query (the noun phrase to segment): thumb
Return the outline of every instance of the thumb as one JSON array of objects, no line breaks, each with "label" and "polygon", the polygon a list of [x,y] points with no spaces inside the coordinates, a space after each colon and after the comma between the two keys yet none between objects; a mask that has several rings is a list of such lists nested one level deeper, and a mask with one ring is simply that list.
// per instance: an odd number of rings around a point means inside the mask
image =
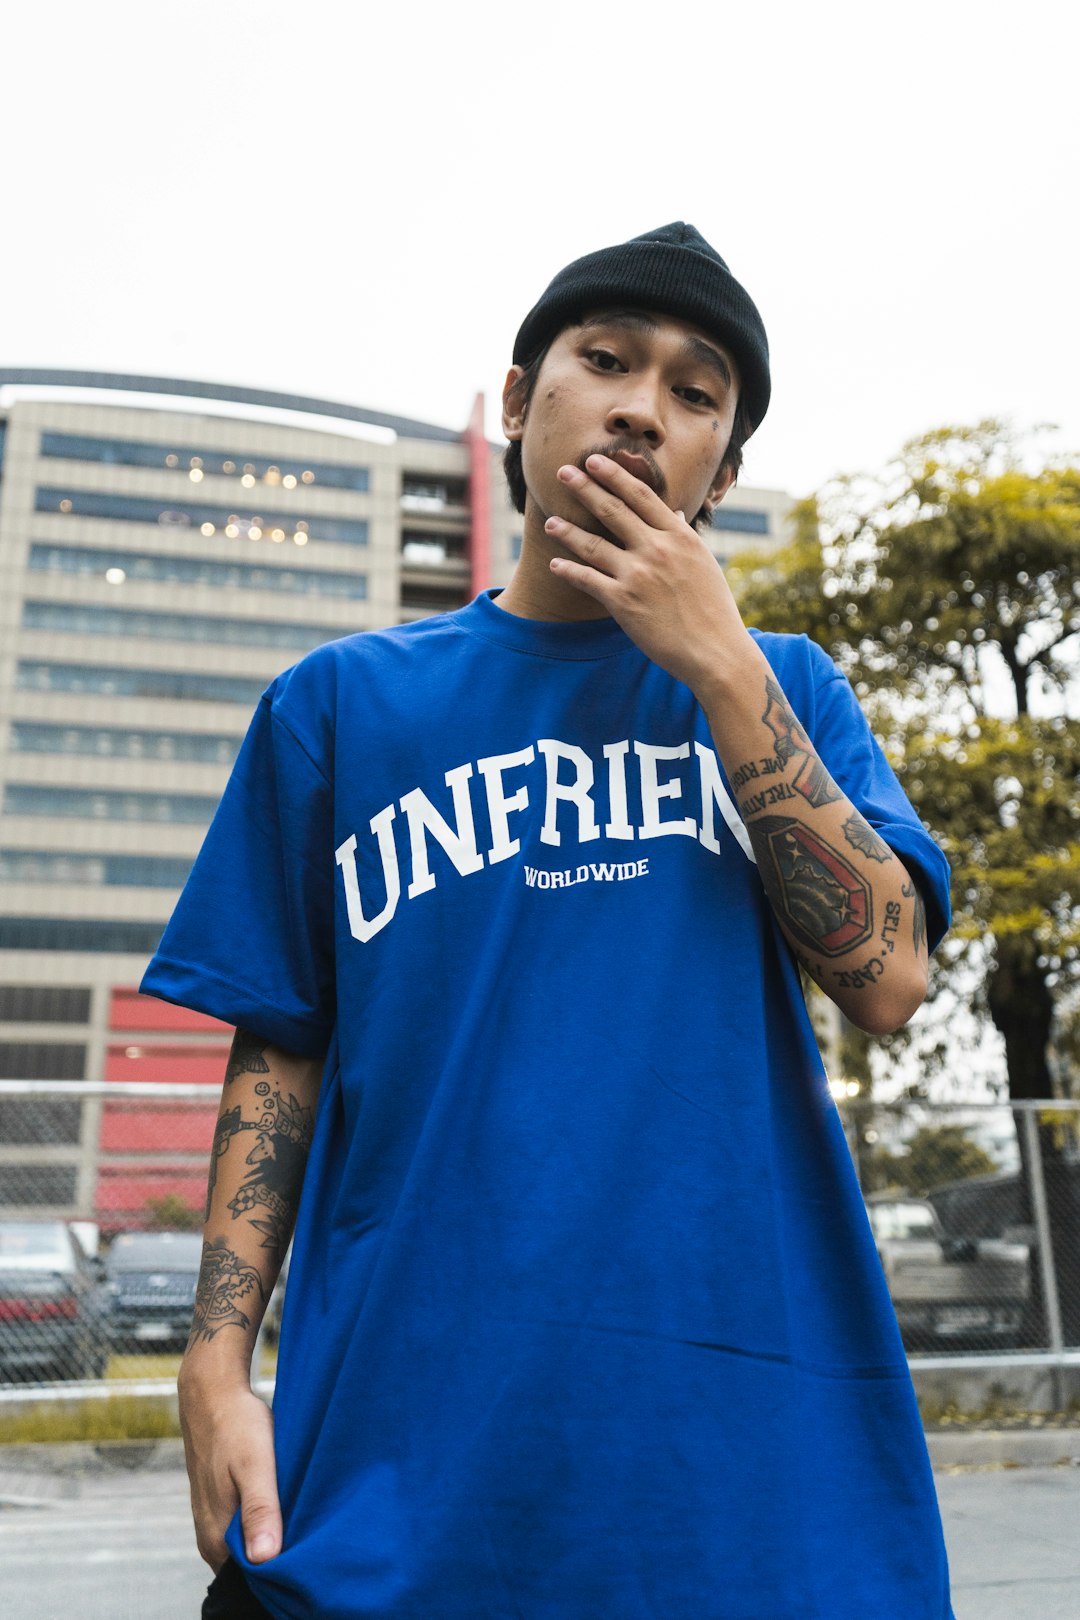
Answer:
[{"label": "thumb", "polygon": [[250,1469],[240,1482],[241,1510],[241,1523],[247,1556],[250,1562],[264,1561],[277,1555],[282,1545],[282,1519],[278,1497],[272,1455],[269,1462]]}]

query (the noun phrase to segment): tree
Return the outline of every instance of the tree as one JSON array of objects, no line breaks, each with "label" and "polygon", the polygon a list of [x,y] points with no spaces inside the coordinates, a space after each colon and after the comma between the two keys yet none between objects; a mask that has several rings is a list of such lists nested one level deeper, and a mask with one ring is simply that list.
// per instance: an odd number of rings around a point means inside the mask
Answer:
[{"label": "tree", "polygon": [[1003,424],[991,420],[970,428],[943,428],[911,442],[881,478],[843,478],[796,508],[796,540],[784,553],[730,570],[746,618],[762,628],[807,633],[830,651],[856,687],[913,803],[938,838],[952,865],[956,947],[935,966],[937,983],[980,967],[978,1004],[1002,1035],[1012,1098],[1053,1096],[1055,1062],[1067,1071],[1076,1055],[1075,1003],[1080,986],[1080,722],[1067,718],[1065,696],[1077,670],[1077,636],[1080,631],[1080,468],[1051,464],[1025,471],[1021,445]]},{"label": "tree", "polygon": [[200,1230],[203,1223],[202,1208],[189,1205],[177,1192],[147,1199],[144,1206],[146,1230]]},{"label": "tree", "polygon": [[961,1125],[947,1124],[938,1126],[921,1126],[908,1144],[908,1153],[893,1159],[893,1174],[897,1183],[913,1193],[922,1196],[935,1187],[959,1180],[994,1173],[998,1168],[991,1156],[969,1137]]},{"label": "tree", "polygon": [[[911,800],[946,852],[953,872],[954,925],[950,947],[935,958],[931,990],[960,985],[1001,1034],[1012,1100],[1047,1098],[1074,1090],[1080,986],[1080,721],[1068,714],[1075,697],[1080,626],[1080,467],[1046,460],[1032,467],[1030,452],[1006,425],[989,419],[972,427],[945,427],[908,443],[880,478],[843,477],[795,509],[795,542],[778,556],[746,560],[728,573],[748,621],[764,629],[806,633],[826,648],[849,676]],[[1080,1225],[1080,1203],[1059,1137],[1046,1125],[1041,1134],[1052,1223],[1065,1239]],[[1058,1243],[1058,1278],[1069,1342],[1080,1343],[1080,1244]],[[1020,1133],[1026,1185],[1031,1185],[1025,1137]]]}]

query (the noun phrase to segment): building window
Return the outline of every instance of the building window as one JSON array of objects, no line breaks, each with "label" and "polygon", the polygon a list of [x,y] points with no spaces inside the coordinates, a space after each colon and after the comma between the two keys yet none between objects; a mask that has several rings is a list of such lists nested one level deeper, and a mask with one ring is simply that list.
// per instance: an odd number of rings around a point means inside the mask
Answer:
[{"label": "building window", "polygon": [[221,645],[271,646],[307,651],[323,643],[351,634],[351,626],[314,626],[287,622],[167,613],[95,605],[27,600],[23,607],[22,624],[27,629],[59,630],[66,633],[142,637],[157,640],[193,641]]},{"label": "building window", "polygon": [[30,883],[63,883],[67,885],[99,885],[123,887],[149,887],[179,890],[185,883],[192,864],[191,859],[156,856],[69,853],[2,849],[0,853],[0,881]]},{"label": "building window", "polygon": [[441,477],[437,475],[405,472],[402,478],[401,503],[403,510],[439,512],[449,507],[464,507],[466,503],[466,485],[463,479]]},{"label": "building window", "polygon": [[75,1201],[78,1167],[19,1161],[18,1174],[6,1173],[0,1180],[0,1205],[44,1208],[56,1206],[72,1206]]},{"label": "building window", "polygon": [[266,680],[234,676],[217,676],[195,672],[118,668],[37,661],[19,661],[15,682],[19,690],[88,693],[114,696],[224,702],[240,704],[250,708],[256,704],[266,686]]},{"label": "building window", "polygon": [[235,478],[246,488],[258,483],[286,489],[320,486],[364,492],[369,488],[369,468],[283,458],[270,459],[262,455],[181,447],[173,444],[107,439],[59,433],[41,434],[40,455],[76,461],[172,470],[197,483],[209,475]]},{"label": "building window", "polygon": [[106,920],[35,917],[0,917],[0,950],[33,950],[71,952],[102,952],[134,955],[147,959],[156,950],[165,924]]},{"label": "building window", "polygon": [[29,559],[30,570],[103,578],[112,584],[144,580],[258,590],[362,600],[367,598],[367,575],[355,573],[289,567],[285,558],[273,565],[260,566],[228,561],[42,543],[32,544]]},{"label": "building window", "polygon": [[89,1022],[91,1001],[90,988],[74,988],[51,986],[0,985],[0,1022],[68,1023],[83,1024]]},{"label": "building window", "polygon": [[445,583],[427,583],[415,584],[403,582],[401,592],[401,604],[403,608],[420,610],[432,614],[454,611],[464,605],[464,599],[460,591],[449,589]]},{"label": "building window", "polygon": [[9,783],[4,790],[3,814],[14,816],[52,816],[113,821],[151,822],[208,825],[218,804],[218,796],[149,793]]},{"label": "building window", "polygon": [[402,538],[402,559],[404,563],[415,566],[436,566],[451,562],[459,563],[466,560],[466,536],[462,534],[449,534],[427,533],[417,530],[404,530]]},{"label": "building window", "polygon": [[[66,1101],[34,1097],[0,1098],[0,1141],[7,1145],[74,1145],[80,1141],[82,1100]],[[9,1165],[5,1174],[10,1175],[13,1167]]]},{"label": "building window", "polygon": [[713,509],[712,528],[728,531],[766,535],[770,533],[769,517],[767,512],[729,507],[722,504]]},{"label": "building window", "polygon": [[35,511],[57,514],[105,518],[187,530],[198,529],[206,538],[220,532],[229,540],[267,541],[302,546],[313,540],[360,545],[368,544],[368,521],[309,516],[302,518],[272,511],[260,513],[231,512],[224,508],[186,503],[167,504],[161,499],[99,492],[39,487],[36,492]]},{"label": "building window", "polygon": [[87,755],[99,757],[200,762],[230,765],[235,761],[242,739],[239,735],[133,730],[75,726],[17,721],[11,725],[10,744],[11,752]]},{"label": "building window", "polygon": [[82,1080],[85,1076],[86,1046],[82,1044],[0,1041],[0,1079]]}]

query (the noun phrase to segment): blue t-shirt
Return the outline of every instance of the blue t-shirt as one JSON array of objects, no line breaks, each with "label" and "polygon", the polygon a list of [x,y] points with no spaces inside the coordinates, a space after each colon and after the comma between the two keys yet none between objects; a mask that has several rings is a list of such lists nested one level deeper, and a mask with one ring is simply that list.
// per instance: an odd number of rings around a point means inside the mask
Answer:
[{"label": "blue t-shirt", "polygon": [[[272,683],[260,704],[209,834],[142,988],[326,1061],[281,1327],[274,1414],[284,1548],[268,1565],[248,1564],[237,1514],[226,1539],[258,1600],[283,1620],[950,1620],[947,1568],[933,1483],[906,1360],[849,1155],[803,1002],[796,966],[768,904],[702,711],[689,689],[648,660],[612,619],[564,625],[515,618],[484,593],[461,611],[324,645]],[[835,780],[914,874],[926,900],[932,946],[948,924],[947,863],[901,792],[843,674],[805,637],[754,635]]]}]

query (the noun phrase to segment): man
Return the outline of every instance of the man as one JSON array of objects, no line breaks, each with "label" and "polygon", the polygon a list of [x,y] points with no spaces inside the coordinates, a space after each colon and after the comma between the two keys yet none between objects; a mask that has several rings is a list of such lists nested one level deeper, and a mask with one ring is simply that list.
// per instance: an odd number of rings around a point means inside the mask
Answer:
[{"label": "man", "polygon": [[[947,865],[900,791],[841,672],[807,639],[749,632],[700,530],[728,489],[769,401],[768,349],[758,310],[694,227],[679,223],[583,258],[557,275],[521,326],[503,399],[510,487],[525,520],[521,562],[509,586],[448,615],[323,646],[269,687],[204,847],[142,988],[237,1024],[213,1155],[202,1281],[179,1386],[199,1549],[217,1573],[203,1614],[468,1620],[935,1620],[951,1616],[940,1522],[910,1379],[861,1199],[806,1014],[797,961],[862,1029],[883,1033],[905,1023],[925,996],[928,953],[948,925]],[[248,1384],[250,1350],[299,1206],[272,1416]]]}]

